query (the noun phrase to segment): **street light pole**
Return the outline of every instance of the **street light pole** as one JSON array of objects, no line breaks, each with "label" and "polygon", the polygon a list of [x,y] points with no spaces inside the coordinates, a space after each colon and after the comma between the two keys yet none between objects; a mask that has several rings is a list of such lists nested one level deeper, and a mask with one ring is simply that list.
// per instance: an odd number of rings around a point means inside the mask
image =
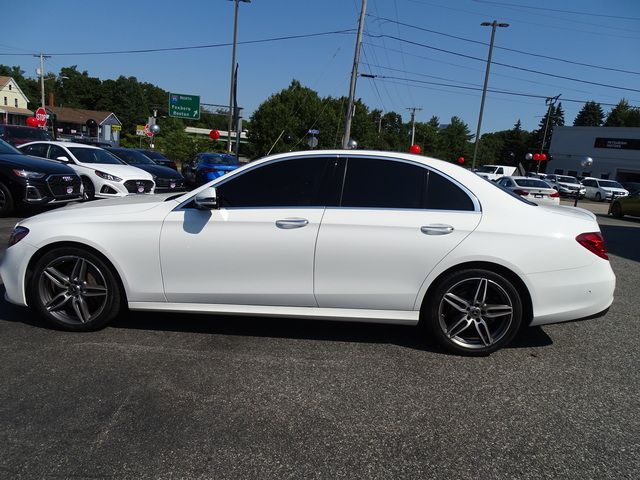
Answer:
[{"label": "street light pole", "polygon": [[345,130],[342,143],[342,149],[348,149],[351,132],[351,126],[353,114],[355,92],[356,86],[356,81],[358,74],[358,70],[364,22],[366,11],[367,0],[362,0],[362,3],[360,15],[353,64],[351,76],[347,110],[346,115]]},{"label": "street light pole", "polygon": [[492,58],[492,54],[494,43],[496,28],[501,27],[507,28],[510,25],[506,23],[499,23],[495,20],[492,22],[485,22],[481,23],[481,26],[490,26],[492,27],[490,44],[484,82],[478,121],[476,133],[473,157],[472,162],[472,168],[475,168],[478,149],[480,141],[480,136],[483,113],[487,89]]},{"label": "street light pole", "polygon": [[236,55],[237,43],[237,29],[239,6],[240,1],[247,3],[251,3],[251,0],[230,0],[235,2],[234,21],[233,40],[230,83],[229,104],[227,147],[227,153],[232,153],[231,142],[232,136],[231,131],[233,126],[234,110],[234,86],[236,81],[235,74]]}]

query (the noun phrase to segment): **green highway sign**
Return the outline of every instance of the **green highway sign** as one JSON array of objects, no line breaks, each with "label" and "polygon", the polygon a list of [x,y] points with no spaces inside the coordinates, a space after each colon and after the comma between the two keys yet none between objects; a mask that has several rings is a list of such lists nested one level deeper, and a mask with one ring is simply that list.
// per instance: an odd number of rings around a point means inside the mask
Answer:
[{"label": "green highway sign", "polygon": [[196,120],[200,118],[200,96],[175,93],[169,93],[169,116],[171,117]]}]

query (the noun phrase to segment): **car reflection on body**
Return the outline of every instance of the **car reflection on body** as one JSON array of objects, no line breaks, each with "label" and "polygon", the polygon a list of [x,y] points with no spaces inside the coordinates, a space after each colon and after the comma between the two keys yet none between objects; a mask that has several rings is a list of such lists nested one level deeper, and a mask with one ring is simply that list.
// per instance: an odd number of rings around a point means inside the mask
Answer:
[{"label": "car reflection on body", "polygon": [[[130,197],[68,207],[20,221],[13,231],[0,270],[9,302],[30,306],[58,328],[75,331],[99,330],[115,318],[123,304],[134,310],[236,314],[420,325],[442,346],[458,354],[484,355],[509,344],[522,325],[540,325],[602,315],[612,303],[615,279],[594,214],[578,208],[537,206],[457,165],[417,155],[385,152],[332,150],[281,154],[253,162],[186,194]],[[213,245],[225,255],[209,255]]]}]

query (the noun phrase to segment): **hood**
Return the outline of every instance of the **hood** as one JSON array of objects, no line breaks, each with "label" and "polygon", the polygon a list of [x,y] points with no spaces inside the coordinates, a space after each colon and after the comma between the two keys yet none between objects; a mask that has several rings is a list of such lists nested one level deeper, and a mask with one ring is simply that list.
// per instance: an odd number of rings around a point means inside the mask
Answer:
[{"label": "hood", "polygon": [[145,171],[160,178],[166,179],[170,179],[183,180],[182,174],[170,168],[161,165],[153,164],[143,164],[139,165],[135,165],[135,167]]},{"label": "hood", "polygon": [[561,186],[566,187],[580,188],[584,188],[583,185],[575,183],[560,182],[556,182]]},{"label": "hood", "polygon": [[[23,220],[18,224],[27,226],[31,223],[53,220],[57,222],[70,221],[80,218],[84,219],[110,215],[122,215],[133,214],[149,210],[163,204],[168,197],[176,196],[175,192],[166,194],[144,195],[133,195],[109,199],[104,199],[87,202],[71,204]],[[179,203],[175,200],[171,200],[165,203],[170,204],[174,207]]]},{"label": "hood", "polygon": [[43,173],[52,174],[69,174],[74,175],[76,174],[74,170],[68,166],[60,162],[53,160],[49,160],[36,157],[19,154],[4,154],[0,156],[0,166],[4,166],[12,168],[21,169]]},{"label": "hood", "polygon": [[606,191],[610,192],[627,193],[628,193],[628,190],[622,188],[616,187],[599,187]]},{"label": "hood", "polygon": [[147,180],[152,180],[151,174],[140,169],[139,168],[124,164],[101,164],[97,163],[93,164],[83,163],[78,163],[79,166],[93,170],[97,170],[120,177],[124,180],[134,179]]}]

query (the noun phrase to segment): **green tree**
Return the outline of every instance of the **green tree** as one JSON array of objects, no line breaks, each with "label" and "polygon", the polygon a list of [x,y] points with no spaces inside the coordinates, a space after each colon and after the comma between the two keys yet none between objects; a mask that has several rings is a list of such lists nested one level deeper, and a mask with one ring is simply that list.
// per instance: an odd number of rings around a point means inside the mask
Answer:
[{"label": "green tree", "polygon": [[640,127],[640,111],[638,108],[634,108],[630,106],[627,100],[623,99],[608,113],[604,126],[609,127]]},{"label": "green tree", "polygon": [[594,101],[587,101],[584,105],[576,117],[573,124],[575,126],[602,126],[604,122],[604,113],[600,104]]},{"label": "green tree", "polygon": [[445,160],[454,161],[461,156],[468,158],[471,151],[471,147],[469,141],[474,135],[471,135],[467,124],[458,117],[454,115],[448,125],[440,131],[440,136],[441,142],[436,157]]}]

